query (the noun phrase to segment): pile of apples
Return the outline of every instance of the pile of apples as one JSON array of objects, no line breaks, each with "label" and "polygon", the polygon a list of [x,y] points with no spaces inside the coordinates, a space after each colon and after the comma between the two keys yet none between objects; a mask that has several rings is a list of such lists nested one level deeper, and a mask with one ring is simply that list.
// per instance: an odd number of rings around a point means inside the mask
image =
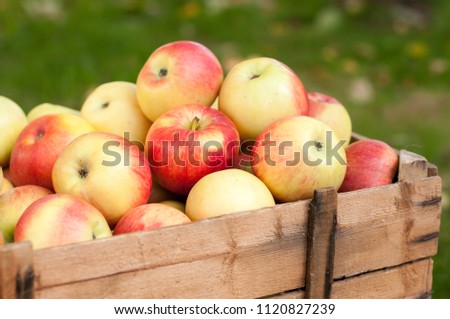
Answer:
[{"label": "pile of apples", "polygon": [[121,81],[103,83],[90,92],[79,110],[48,103],[39,104],[27,114],[11,99],[0,95],[0,239],[7,243],[29,240],[35,249],[84,241],[148,229],[187,223],[206,218],[311,198],[315,189],[332,186],[342,192],[392,183],[398,164],[397,153],[388,145],[378,140],[363,140],[350,144],[352,125],[349,113],[339,101],[322,93],[308,92],[297,74],[279,60],[265,57],[247,59],[238,63],[225,75],[220,62],[211,50],[199,43],[191,41],[176,41],[162,46],[153,51],[138,74],[136,83]]}]

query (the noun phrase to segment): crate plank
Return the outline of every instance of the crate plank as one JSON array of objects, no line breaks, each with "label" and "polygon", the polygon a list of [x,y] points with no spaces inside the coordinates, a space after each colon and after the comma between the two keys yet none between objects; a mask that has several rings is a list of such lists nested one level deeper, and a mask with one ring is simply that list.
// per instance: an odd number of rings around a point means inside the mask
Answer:
[{"label": "crate plank", "polygon": [[379,188],[369,189],[341,194],[338,199],[338,211],[336,241],[336,252],[334,274],[336,278],[342,277],[400,264],[414,260],[435,255],[437,251],[441,209],[441,181],[439,177],[430,177],[414,183],[400,183]]},{"label": "crate plank", "polygon": [[11,245],[7,245],[0,249],[0,298],[4,299],[19,298],[32,298],[34,290],[33,286],[34,282],[33,257],[31,244],[27,242],[13,244]]},{"label": "crate plank", "polygon": [[[82,244],[70,245],[34,251],[34,267],[37,274],[36,295],[40,297],[57,296],[85,297],[104,296],[101,292],[104,287],[120,287],[119,293],[135,295],[135,291],[149,290],[148,294],[154,297],[165,295],[169,286],[163,278],[173,278],[168,281],[174,284],[174,295],[194,298],[204,296],[204,292],[213,289],[218,293],[209,296],[224,296],[228,297],[266,295],[285,290],[293,289],[304,283],[306,256],[306,229],[308,213],[308,200],[296,203],[280,205],[251,212],[240,213],[158,230],[129,234]],[[177,293],[180,284],[194,287]],[[275,279],[270,280],[266,273],[271,273]],[[224,286],[228,279],[230,284]]]}]

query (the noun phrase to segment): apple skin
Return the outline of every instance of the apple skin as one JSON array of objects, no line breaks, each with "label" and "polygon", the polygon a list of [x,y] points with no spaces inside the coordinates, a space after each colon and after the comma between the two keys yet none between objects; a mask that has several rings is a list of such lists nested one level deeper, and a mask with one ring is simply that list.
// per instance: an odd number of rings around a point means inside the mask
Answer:
[{"label": "apple skin", "polygon": [[27,207],[37,200],[53,193],[50,190],[36,185],[25,185],[14,188],[0,196],[0,231],[2,231],[4,238],[6,242],[13,242],[14,238],[14,230],[19,219]]},{"label": "apple skin", "polygon": [[86,98],[81,108],[81,116],[87,120],[96,130],[111,133],[125,137],[137,145],[143,150],[146,135],[151,125],[151,123],[142,112],[137,101],[136,94],[136,84],[124,81],[115,81],[102,84],[95,88]]},{"label": "apple skin", "polygon": [[211,105],[217,96],[223,79],[223,69],[218,59],[210,49],[199,43],[191,41],[175,41],[164,45],[156,49],[149,57],[138,74],[136,85],[137,100],[142,110],[149,120],[153,122],[161,115],[167,111],[177,106],[187,104],[194,104]]},{"label": "apple skin", "polygon": [[315,189],[325,187],[340,187],[346,173],[345,150],[342,143],[327,124],[308,116],[293,116],[281,119],[268,126],[257,139],[253,147],[253,160],[252,167],[254,174],[264,182],[271,191],[277,201],[282,202],[289,202],[312,198]]},{"label": "apple skin", "polygon": [[110,228],[103,215],[94,207],[83,200],[74,196],[63,194],[51,194],[35,201],[29,206],[25,210],[17,223],[14,234],[14,242],[31,241],[33,249],[37,249],[87,241],[95,239],[111,237],[112,233]]},{"label": "apple skin", "polygon": [[72,114],[61,114],[51,114],[42,116],[31,122],[24,128],[17,139],[12,151],[10,161],[10,172],[11,182],[16,186],[31,184],[41,186],[53,190],[52,177],[52,168],[57,158],[68,144],[80,135],[93,131],[94,129],[87,121],[80,117]]},{"label": "apple skin", "polygon": [[270,191],[263,182],[252,174],[240,169],[231,168],[229,169],[212,173],[204,177],[195,184],[188,196],[186,203],[186,214],[192,221],[244,211],[252,210],[275,205],[275,201]]},{"label": "apple skin", "polygon": [[397,171],[399,162],[398,156],[394,149],[386,143],[375,139],[369,140],[360,140],[350,144],[346,149],[346,153],[348,166],[344,181],[339,189],[339,192],[346,192],[361,189],[392,184]]},{"label": "apple skin", "polygon": [[220,91],[218,103],[220,111],[224,113],[234,122],[238,129],[242,140],[253,140],[271,123],[283,117],[297,115],[306,115],[309,111],[309,103],[306,90],[299,77],[287,66],[278,60],[265,57],[246,59],[235,65],[224,78]]},{"label": "apple skin", "polygon": [[190,223],[191,221],[185,214],[178,209],[161,203],[153,203],[151,204],[145,204],[132,209],[119,220],[114,230],[114,235],[118,235],[127,233],[160,228],[170,226]]},{"label": "apple skin", "polygon": [[138,147],[122,137],[114,134],[96,131],[88,133],[78,137],[67,146],[55,162],[52,173],[53,186],[56,192],[70,194],[81,198],[96,207],[105,217],[112,228],[124,214],[132,208],[147,203],[151,193],[152,183],[152,177],[149,164],[144,154]]},{"label": "apple skin", "polygon": [[352,124],[350,116],[346,108],[335,98],[319,92],[309,92],[308,94],[310,110],[309,111],[309,116],[310,116],[324,122],[330,126],[339,138],[345,141],[344,147],[347,147],[351,139],[352,128]]},{"label": "apple skin", "polygon": [[27,117],[28,122],[30,122],[41,116],[50,114],[54,114],[67,113],[76,115],[80,116],[80,111],[64,106],[56,104],[48,103],[42,103],[34,107],[28,112]]},{"label": "apple skin", "polygon": [[0,166],[0,193],[3,188],[4,179],[2,166]]},{"label": "apple skin", "polygon": [[160,204],[162,204],[170,206],[179,210],[184,213],[185,213],[185,203],[181,202],[182,201],[172,200],[164,200],[166,201],[161,201]]},{"label": "apple skin", "polygon": [[9,165],[10,156],[14,145],[19,135],[22,130],[27,124],[27,120],[26,115],[20,107],[20,106],[10,99],[4,96],[0,96],[0,166],[5,167]]},{"label": "apple skin", "polygon": [[206,106],[195,104],[190,104],[177,107],[168,111],[157,119],[152,125],[147,135],[145,148],[152,170],[153,175],[160,185],[171,192],[186,196],[197,181],[207,174],[228,168],[233,167],[233,159],[237,154],[239,147],[239,134],[234,124],[221,112]]}]

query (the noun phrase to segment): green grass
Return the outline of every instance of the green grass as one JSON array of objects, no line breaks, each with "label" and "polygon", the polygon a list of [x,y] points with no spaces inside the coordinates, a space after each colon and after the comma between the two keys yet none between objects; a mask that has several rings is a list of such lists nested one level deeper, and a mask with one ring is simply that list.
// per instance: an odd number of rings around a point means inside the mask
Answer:
[{"label": "green grass", "polygon": [[[334,96],[344,103],[351,114],[355,132],[384,140],[399,149],[407,149],[423,155],[438,166],[444,185],[444,198],[438,255],[435,259],[433,294],[434,298],[450,298],[450,211],[447,198],[450,184],[450,145],[446,142],[450,129],[447,123],[450,117],[448,84],[450,80],[450,41],[448,37],[450,9],[450,2],[445,0],[429,1],[419,9],[392,4],[381,5],[374,1],[353,1],[357,6],[339,6],[332,1],[270,1],[241,1],[241,5],[231,5],[234,1],[166,1],[124,0],[112,2],[90,1],[25,0],[1,2],[0,11],[0,95],[5,95],[19,103],[25,111],[42,102],[50,102],[79,108],[88,92],[101,83],[117,80],[134,82],[141,67],[151,52],[161,44],[180,39],[190,39],[204,43],[215,52],[227,71],[237,60],[257,55],[274,57],[286,63],[300,76],[308,90],[324,92]],[[35,8],[49,8],[46,12]]]}]

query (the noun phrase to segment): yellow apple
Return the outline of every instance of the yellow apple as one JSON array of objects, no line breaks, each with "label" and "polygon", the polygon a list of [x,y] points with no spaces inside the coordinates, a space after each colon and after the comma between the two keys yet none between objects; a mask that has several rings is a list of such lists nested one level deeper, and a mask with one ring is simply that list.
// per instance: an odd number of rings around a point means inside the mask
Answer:
[{"label": "yellow apple", "polygon": [[3,181],[4,179],[3,174],[3,170],[1,165],[0,167],[0,192],[3,188]]},{"label": "yellow apple", "polygon": [[235,65],[224,78],[220,91],[218,102],[219,110],[226,114],[237,126],[242,141],[255,139],[263,129],[273,122],[283,117],[308,114],[309,104],[306,91],[300,79],[288,66],[277,60],[265,57],[246,59]]},{"label": "yellow apple", "polygon": [[27,115],[28,122],[30,122],[39,117],[49,114],[53,114],[68,113],[80,116],[80,111],[65,106],[49,103],[41,103],[30,110]]},{"label": "yellow apple", "polygon": [[96,130],[111,133],[122,136],[137,145],[142,150],[144,145],[145,139],[151,123],[140,109],[136,96],[136,84],[123,81],[115,81],[106,83],[100,85],[90,93],[84,102],[81,108],[81,116],[91,123]]},{"label": "yellow apple", "polygon": [[27,119],[25,114],[21,108],[15,102],[8,98],[3,96],[0,96],[0,166],[8,166],[9,162],[10,155],[17,138],[22,130],[27,124]]},{"label": "yellow apple", "polygon": [[146,204],[151,193],[152,181],[150,166],[142,151],[138,147],[122,137],[110,133],[94,131],[80,136],[67,146],[55,162],[52,173],[53,186],[56,192],[70,194],[82,198],[97,208],[105,217],[112,228],[123,215],[131,209],[142,204]]},{"label": "yellow apple", "polygon": [[234,168],[228,169],[212,173],[205,176],[196,183],[188,195],[186,203],[186,214],[191,220],[195,220],[243,211],[276,205],[274,199],[270,191],[264,184],[264,183],[252,174],[243,170]]},{"label": "yellow apple", "polygon": [[162,204],[170,206],[179,210],[184,213],[185,211],[185,203],[181,202],[182,201],[171,200],[167,200],[165,201],[161,201],[160,204]]},{"label": "yellow apple", "polygon": [[15,187],[14,186],[7,178],[3,178],[3,186],[0,190],[0,195],[4,194],[5,193],[11,189]]}]

